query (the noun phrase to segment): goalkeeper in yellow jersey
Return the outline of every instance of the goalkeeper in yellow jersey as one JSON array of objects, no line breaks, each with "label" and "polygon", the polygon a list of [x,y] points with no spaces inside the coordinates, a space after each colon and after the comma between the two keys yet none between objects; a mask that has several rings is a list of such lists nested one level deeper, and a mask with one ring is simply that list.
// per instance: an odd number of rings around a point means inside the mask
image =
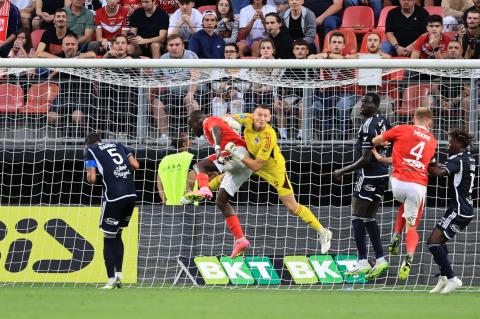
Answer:
[{"label": "goalkeeper in yellow jersey", "polygon": [[285,158],[283,157],[277,144],[277,136],[275,131],[269,124],[271,117],[271,110],[265,105],[257,105],[253,114],[243,113],[245,114],[226,115],[231,117],[241,124],[245,124],[244,137],[247,145],[248,151],[253,157],[252,159],[237,151],[235,143],[228,143],[224,149],[240,160],[257,175],[266,181],[276,189],[280,199],[284,206],[293,214],[299,217],[319,233],[322,254],[327,253],[331,244],[332,232],[322,226],[310,209],[298,203],[295,198],[292,187],[287,175]]}]

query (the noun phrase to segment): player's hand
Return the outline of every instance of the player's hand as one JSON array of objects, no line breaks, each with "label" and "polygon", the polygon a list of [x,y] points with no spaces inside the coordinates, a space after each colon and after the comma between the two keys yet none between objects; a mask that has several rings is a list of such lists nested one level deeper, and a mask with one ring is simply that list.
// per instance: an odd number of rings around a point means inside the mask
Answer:
[{"label": "player's hand", "polygon": [[230,154],[234,154],[237,148],[235,144],[232,142],[228,142],[230,143],[227,143],[225,147],[225,151],[229,152]]},{"label": "player's hand", "polygon": [[333,177],[334,175],[335,180],[340,181],[341,181],[343,175],[343,171],[340,169],[335,170],[333,173]]}]

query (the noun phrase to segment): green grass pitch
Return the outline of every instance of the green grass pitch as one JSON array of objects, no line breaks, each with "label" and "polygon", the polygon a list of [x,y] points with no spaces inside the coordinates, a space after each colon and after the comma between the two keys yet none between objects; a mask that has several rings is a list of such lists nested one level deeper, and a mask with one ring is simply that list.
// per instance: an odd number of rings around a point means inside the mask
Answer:
[{"label": "green grass pitch", "polygon": [[364,318],[393,318],[412,319],[416,318],[453,319],[480,318],[479,305],[480,293],[460,292],[450,295],[431,295],[426,292],[354,291],[250,289],[210,289],[126,288],[121,290],[103,291],[94,288],[48,287],[2,287],[0,291],[1,318],[59,318],[66,319],[81,318],[85,319],[102,318],[130,319],[145,318],[179,318],[183,319],[194,318],[222,319],[247,318],[291,318],[296,319],[313,318],[317,319]]}]

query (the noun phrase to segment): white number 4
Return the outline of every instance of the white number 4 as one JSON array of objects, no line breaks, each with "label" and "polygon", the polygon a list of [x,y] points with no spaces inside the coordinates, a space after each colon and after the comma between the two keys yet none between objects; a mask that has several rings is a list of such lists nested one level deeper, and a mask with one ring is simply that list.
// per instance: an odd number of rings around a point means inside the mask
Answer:
[{"label": "white number 4", "polygon": [[410,154],[414,156],[416,156],[415,157],[417,161],[421,159],[423,156],[422,154],[424,150],[425,144],[425,142],[421,142],[419,143],[411,149]]},{"label": "white number 4", "polygon": [[121,155],[118,153],[117,152],[116,148],[111,148],[113,149],[107,149],[107,151],[112,158],[112,159],[115,164],[119,165],[123,163],[123,159]]}]

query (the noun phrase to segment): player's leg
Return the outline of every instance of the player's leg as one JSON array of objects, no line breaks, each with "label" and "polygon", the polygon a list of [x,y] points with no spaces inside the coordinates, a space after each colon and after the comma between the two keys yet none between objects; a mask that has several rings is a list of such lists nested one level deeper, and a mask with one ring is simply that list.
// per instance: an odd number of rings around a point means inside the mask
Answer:
[{"label": "player's leg", "polygon": [[405,188],[402,182],[393,177],[392,176],[391,181],[392,191],[395,199],[400,202],[400,206],[397,212],[395,226],[394,225],[393,235],[391,241],[389,245],[389,251],[391,254],[398,255],[400,251],[400,244],[401,236],[403,229],[405,225],[404,210],[404,203],[406,196]]},{"label": "player's leg", "polygon": [[352,199],[352,226],[356,245],[358,254],[358,261],[355,265],[352,270],[348,271],[348,274],[355,275],[368,273],[372,268],[369,263],[367,257],[366,235],[366,231],[364,222],[366,221],[365,217],[371,202],[366,199],[362,199],[355,196]]},{"label": "player's leg", "polygon": [[378,224],[376,220],[376,215],[380,206],[380,199],[378,198],[370,203],[366,213],[364,221],[364,225],[369,235],[371,243],[375,253],[376,261],[374,266],[367,276],[367,279],[373,279],[378,277],[388,269],[389,265],[385,257],[380,235],[380,230]]},{"label": "player's leg", "polygon": [[119,221],[115,217],[114,211],[115,207],[114,202],[107,202],[105,201],[102,205],[102,213],[100,219],[100,228],[104,235],[104,242],[103,253],[104,259],[108,280],[106,285],[100,288],[108,290],[116,288],[115,281],[116,283],[115,272],[115,238],[119,229]]},{"label": "player's leg", "polygon": [[205,198],[209,199],[213,197],[213,194],[209,186],[209,181],[208,172],[215,172],[217,173],[222,171],[219,167],[223,166],[215,160],[213,156],[209,157],[204,159],[194,165],[194,169],[196,172],[196,179],[198,184],[199,190],[190,192],[184,195],[186,200],[193,201],[197,201],[201,200]]}]

